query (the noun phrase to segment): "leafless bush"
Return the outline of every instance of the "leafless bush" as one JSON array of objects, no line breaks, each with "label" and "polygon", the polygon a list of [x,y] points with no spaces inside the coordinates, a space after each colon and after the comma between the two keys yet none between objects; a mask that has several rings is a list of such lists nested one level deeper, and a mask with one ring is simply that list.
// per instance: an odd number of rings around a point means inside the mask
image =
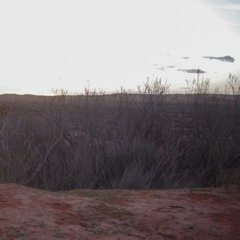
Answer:
[{"label": "leafless bush", "polygon": [[192,150],[187,158],[189,160],[194,158],[193,167],[196,177],[201,179],[199,184],[203,186],[216,185],[220,184],[221,175],[223,174],[224,170],[234,159],[233,155],[239,155],[239,152],[234,149],[239,143],[239,132],[235,139],[233,131],[236,133],[239,128],[239,122],[234,121],[235,118],[239,118],[239,114],[237,111],[233,111],[232,105],[234,101],[229,101],[227,96],[223,96],[215,94],[207,94],[209,87],[209,80],[202,78],[199,85],[197,80],[192,82],[191,89],[192,95],[189,96],[192,99],[190,108],[192,109],[191,114],[191,118],[189,122],[190,138],[191,139],[190,144],[192,146]]},{"label": "leafless bush", "polygon": [[[198,75],[196,79],[188,83],[188,95],[178,96],[180,100],[166,101],[171,96],[166,94],[170,86],[157,78],[152,81],[148,79],[143,85],[138,87],[138,94],[130,94],[122,88],[117,94],[108,95],[86,88],[83,95],[71,96],[65,91],[56,90],[54,96],[38,103],[31,103],[13,106],[9,112],[1,116],[0,127],[0,182],[14,182],[45,189],[58,190],[77,188],[167,188],[215,186],[230,182],[235,184],[239,179],[240,155],[239,147],[240,143],[239,104],[236,99],[229,95],[209,94],[210,81]],[[239,82],[232,75],[227,83],[230,89]],[[234,173],[231,182],[227,176],[229,172]]]}]

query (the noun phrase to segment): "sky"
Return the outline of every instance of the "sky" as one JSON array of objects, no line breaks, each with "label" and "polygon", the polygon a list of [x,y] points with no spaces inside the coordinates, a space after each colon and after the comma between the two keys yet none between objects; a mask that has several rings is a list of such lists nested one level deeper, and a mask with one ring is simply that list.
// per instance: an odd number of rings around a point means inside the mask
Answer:
[{"label": "sky", "polygon": [[35,94],[52,95],[52,89],[64,89],[72,93],[81,93],[85,87],[108,92],[116,91],[123,87],[127,90],[136,90],[138,85],[143,83],[148,78],[153,79],[157,77],[169,83],[173,92],[182,92],[186,86],[185,80],[196,78],[196,72],[200,71],[204,77],[210,77],[212,85],[217,88],[223,86],[229,72],[240,76],[240,0],[115,0],[0,0],[0,93]]}]

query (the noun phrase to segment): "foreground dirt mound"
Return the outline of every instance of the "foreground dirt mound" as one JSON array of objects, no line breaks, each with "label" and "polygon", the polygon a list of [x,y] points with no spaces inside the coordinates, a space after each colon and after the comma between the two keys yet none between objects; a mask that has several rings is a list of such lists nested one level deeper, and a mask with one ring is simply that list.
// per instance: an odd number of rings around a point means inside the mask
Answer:
[{"label": "foreground dirt mound", "polygon": [[169,190],[134,191],[126,190],[76,190],[65,192],[48,192],[17,185],[13,184],[2,184],[0,187],[0,239],[42,239],[46,240],[57,239],[76,239],[80,240],[101,239],[172,239],[170,240],[179,239],[185,240],[198,239],[240,239],[240,189],[236,186],[231,186],[213,189]]}]

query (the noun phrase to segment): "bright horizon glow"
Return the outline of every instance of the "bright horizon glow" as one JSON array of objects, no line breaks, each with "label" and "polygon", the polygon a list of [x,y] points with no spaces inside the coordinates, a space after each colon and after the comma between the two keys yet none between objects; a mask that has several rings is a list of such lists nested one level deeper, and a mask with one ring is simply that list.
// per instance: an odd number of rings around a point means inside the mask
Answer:
[{"label": "bright horizon glow", "polygon": [[[162,67],[175,65],[178,69],[199,68],[208,71],[215,82],[220,81],[219,77],[238,70],[239,66],[240,38],[229,30],[226,23],[219,19],[207,6],[196,0],[107,0],[88,0],[84,1],[76,0],[9,0],[0,2],[0,28],[1,32],[0,45],[0,93],[14,92],[12,93],[51,94],[51,88],[63,88],[75,93],[80,92],[90,81],[90,87],[110,91],[119,90],[121,86],[127,89],[134,89],[149,76],[157,76],[167,81],[172,85],[171,89],[177,91],[185,85],[185,78],[192,79],[195,75],[180,72],[176,69],[158,70],[155,65]],[[228,63],[215,60],[207,60],[200,57],[205,56],[212,56],[221,57],[228,55],[232,56],[237,60],[233,63]],[[191,58],[188,61],[181,58],[186,56]]]}]

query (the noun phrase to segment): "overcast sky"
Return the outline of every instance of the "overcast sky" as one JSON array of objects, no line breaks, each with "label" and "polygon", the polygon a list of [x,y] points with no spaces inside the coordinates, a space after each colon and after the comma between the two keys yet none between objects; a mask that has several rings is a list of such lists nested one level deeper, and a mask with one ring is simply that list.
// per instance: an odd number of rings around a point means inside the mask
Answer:
[{"label": "overcast sky", "polygon": [[228,27],[232,30],[237,34],[240,34],[240,1],[238,0],[204,0],[204,2],[208,4],[208,5],[214,13],[215,13],[227,23]]},{"label": "overcast sky", "polygon": [[117,90],[122,86],[127,89],[134,89],[149,76],[157,76],[169,81],[176,92],[185,85],[185,79],[194,77],[194,71],[198,69],[212,77],[214,83],[220,83],[222,78],[230,72],[238,73],[240,69],[240,1],[210,0],[87,0],[0,0],[0,93],[17,93],[50,94],[52,88],[63,88],[72,92],[79,92],[88,84],[93,88],[109,91]]}]

